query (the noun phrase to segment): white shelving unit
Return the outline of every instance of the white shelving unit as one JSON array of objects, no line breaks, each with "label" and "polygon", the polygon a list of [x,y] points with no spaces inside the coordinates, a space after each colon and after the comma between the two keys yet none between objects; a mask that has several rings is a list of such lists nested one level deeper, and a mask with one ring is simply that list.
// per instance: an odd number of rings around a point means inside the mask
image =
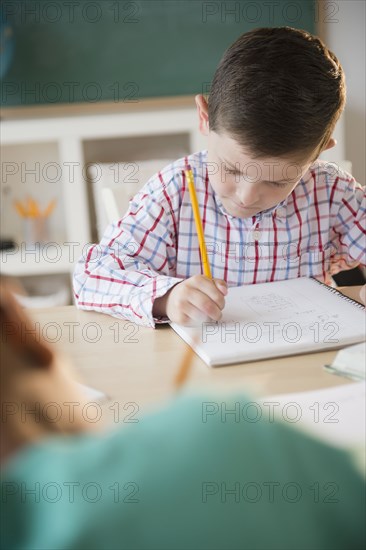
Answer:
[{"label": "white shelving unit", "polygon": [[44,275],[53,275],[72,272],[75,263],[83,251],[79,246],[70,244],[64,245],[57,243],[50,243],[42,247],[34,248],[36,247],[17,246],[15,250],[3,251],[1,255],[1,272],[6,275],[17,277]]},{"label": "white shelving unit", "polygon": [[[2,112],[1,144],[2,162],[2,215],[1,236],[16,238],[19,244],[17,250],[1,252],[2,273],[19,277],[65,273],[71,273],[75,262],[86,244],[92,241],[95,235],[92,204],[87,176],[87,166],[92,163],[147,160],[153,158],[166,158],[167,153],[180,156],[206,147],[204,139],[199,133],[196,110],[193,95],[171,98],[160,98],[140,101],[135,103],[80,105],[69,106],[8,109]],[[27,194],[46,203],[50,198],[57,197],[58,207],[52,222],[50,240],[55,243],[52,250],[51,242],[38,252],[33,248],[28,249],[23,242],[21,220],[17,218],[12,204],[15,199],[23,199]],[[50,259],[57,255],[57,261]]]}]

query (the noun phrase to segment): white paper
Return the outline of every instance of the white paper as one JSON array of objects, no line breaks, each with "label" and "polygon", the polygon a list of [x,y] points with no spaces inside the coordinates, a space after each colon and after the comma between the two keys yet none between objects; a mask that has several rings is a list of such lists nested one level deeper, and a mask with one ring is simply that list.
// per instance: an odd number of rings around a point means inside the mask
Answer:
[{"label": "white paper", "polygon": [[348,446],[365,445],[366,423],[365,390],[366,386],[364,381],[313,391],[271,396],[259,400],[268,411],[270,406],[263,403],[270,403],[277,417],[294,426],[302,426],[323,440],[341,446]]},{"label": "white paper", "polygon": [[101,402],[107,399],[107,395],[100,391],[85,385],[81,384],[78,383],[78,385],[81,390],[88,399],[92,402]]},{"label": "white paper", "polygon": [[210,366],[239,362],[243,362],[316,351],[320,349],[333,349],[360,342],[365,339],[365,314],[363,308],[359,308],[348,300],[313,280],[308,278],[300,278],[291,280],[229,288],[222,320],[218,323],[203,323],[198,327],[185,327],[172,323],[172,328],[191,346],[195,339],[199,344],[193,346],[197,354]]},{"label": "white paper", "polygon": [[339,351],[332,364],[331,367],[333,369],[338,373],[356,377],[360,379],[365,379],[366,375],[366,342],[353,346],[348,347]]}]

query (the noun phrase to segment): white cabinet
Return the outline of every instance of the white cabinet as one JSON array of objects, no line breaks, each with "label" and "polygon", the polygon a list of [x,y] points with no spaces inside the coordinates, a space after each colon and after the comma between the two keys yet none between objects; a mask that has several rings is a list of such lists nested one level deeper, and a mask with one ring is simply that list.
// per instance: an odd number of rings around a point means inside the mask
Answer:
[{"label": "white cabinet", "polygon": [[[84,246],[95,239],[95,210],[87,171],[89,164],[101,162],[131,162],[156,158],[177,158],[205,147],[205,139],[199,134],[197,116],[193,95],[183,97],[150,99],[132,103],[83,105],[3,110],[1,134],[2,171],[1,192],[1,237],[15,238],[19,247],[14,251],[2,251],[2,273],[16,276],[41,275],[72,272],[74,264]],[[25,200],[27,196],[33,197],[44,208],[53,198],[57,198],[57,205],[50,219],[49,241],[40,251],[28,246],[24,241],[23,221],[17,214],[14,207],[14,200]]]}]

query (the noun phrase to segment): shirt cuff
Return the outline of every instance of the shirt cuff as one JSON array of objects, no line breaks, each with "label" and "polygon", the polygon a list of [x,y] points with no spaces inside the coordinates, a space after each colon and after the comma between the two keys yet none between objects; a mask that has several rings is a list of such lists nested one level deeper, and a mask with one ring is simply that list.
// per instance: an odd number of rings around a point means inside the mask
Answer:
[{"label": "shirt cuff", "polygon": [[139,309],[142,310],[144,319],[143,324],[152,328],[155,328],[155,324],[164,324],[170,322],[169,317],[154,317],[152,313],[153,306],[155,299],[162,297],[173,287],[177,284],[185,280],[186,279],[166,276],[156,276],[149,281],[147,285],[144,285],[143,294],[140,298]]}]

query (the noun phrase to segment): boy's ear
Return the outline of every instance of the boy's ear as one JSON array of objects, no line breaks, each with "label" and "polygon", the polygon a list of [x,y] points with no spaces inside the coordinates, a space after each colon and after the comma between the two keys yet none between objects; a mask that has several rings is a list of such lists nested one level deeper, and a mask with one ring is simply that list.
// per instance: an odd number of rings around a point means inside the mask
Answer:
[{"label": "boy's ear", "polygon": [[19,358],[19,361],[28,366],[37,367],[49,367],[53,363],[54,355],[39,333],[35,330],[34,323],[32,323],[20,305],[13,296],[12,292],[19,289],[13,284],[0,280],[0,312],[1,344],[11,349],[14,355]]},{"label": "boy's ear", "polygon": [[337,142],[332,136],[328,141],[326,145],[323,147],[322,151],[324,151],[333,148],[337,143]]},{"label": "boy's ear", "polygon": [[208,106],[207,102],[203,95],[200,94],[195,96],[195,100],[197,108],[199,120],[199,129],[202,135],[208,136],[209,132]]}]

